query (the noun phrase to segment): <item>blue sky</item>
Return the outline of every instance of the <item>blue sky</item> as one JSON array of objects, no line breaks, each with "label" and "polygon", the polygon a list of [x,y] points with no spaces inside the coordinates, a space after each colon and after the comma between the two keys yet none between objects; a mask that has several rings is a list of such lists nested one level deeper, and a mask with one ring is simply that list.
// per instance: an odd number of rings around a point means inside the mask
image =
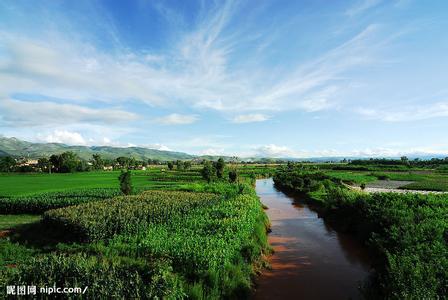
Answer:
[{"label": "blue sky", "polygon": [[146,0],[124,1],[0,1],[0,134],[38,142],[61,142],[69,144],[126,146],[131,145],[201,154],[286,157],[349,156],[393,156],[405,154],[448,154],[448,1],[386,0],[318,1],[164,1]]}]

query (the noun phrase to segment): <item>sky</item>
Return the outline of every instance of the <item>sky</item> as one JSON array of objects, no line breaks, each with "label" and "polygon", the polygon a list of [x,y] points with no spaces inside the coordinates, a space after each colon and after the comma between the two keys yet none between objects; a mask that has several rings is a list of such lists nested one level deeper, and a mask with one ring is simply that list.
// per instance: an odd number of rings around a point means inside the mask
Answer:
[{"label": "sky", "polygon": [[0,135],[36,142],[57,142],[75,145],[141,146],[155,149],[181,151],[193,154],[286,157],[356,156],[394,156],[414,154],[448,154],[448,1],[388,0],[329,0],[176,1],[140,0],[124,1],[0,0]]}]

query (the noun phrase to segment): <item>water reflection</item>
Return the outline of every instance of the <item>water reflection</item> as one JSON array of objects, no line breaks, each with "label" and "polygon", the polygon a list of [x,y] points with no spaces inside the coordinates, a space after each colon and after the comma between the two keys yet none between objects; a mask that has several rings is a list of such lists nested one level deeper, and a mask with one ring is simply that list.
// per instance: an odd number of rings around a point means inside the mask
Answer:
[{"label": "water reflection", "polygon": [[254,295],[254,299],[337,299],[360,298],[358,287],[361,281],[368,276],[369,266],[368,255],[363,247],[348,235],[337,232],[327,224],[307,205],[292,195],[287,195],[274,187],[272,179],[257,180],[256,190],[263,203],[269,207],[267,212],[272,224],[269,240],[275,251],[270,260],[272,270],[268,270],[262,274],[258,281],[258,288]]}]

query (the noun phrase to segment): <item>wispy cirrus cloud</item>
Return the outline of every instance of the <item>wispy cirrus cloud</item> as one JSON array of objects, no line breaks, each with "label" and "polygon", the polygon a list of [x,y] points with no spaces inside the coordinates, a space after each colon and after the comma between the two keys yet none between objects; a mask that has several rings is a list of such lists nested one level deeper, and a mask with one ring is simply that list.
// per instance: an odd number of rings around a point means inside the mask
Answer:
[{"label": "wispy cirrus cloud", "polygon": [[254,114],[249,114],[239,115],[235,116],[232,120],[233,123],[244,123],[261,122],[266,121],[270,119],[270,116],[263,114],[258,113]]},{"label": "wispy cirrus cloud", "polygon": [[53,102],[46,101],[36,102],[8,99],[0,99],[0,107],[2,112],[2,116],[0,120],[1,125],[6,126],[29,126],[68,125],[78,123],[107,124],[113,123],[135,121],[140,117],[136,114],[122,110],[109,108],[105,109],[96,109],[78,105],[70,104],[60,104]]},{"label": "wispy cirrus cloud", "polygon": [[181,102],[195,108],[206,108],[221,111],[250,111],[254,108],[265,110],[279,110],[294,109],[308,111],[317,111],[327,109],[336,105],[334,96],[340,88],[339,83],[345,81],[343,74],[353,68],[372,63],[375,59],[379,36],[375,35],[379,26],[370,25],[351,38],[313,60],[298,64],[276,75],[276,80],[267,83],[263,76],[255,76],[261,71],[256,67],[243,64],[239,67],[233,61],[240,45],[249,43],[244,31],[229,33],[226,29],[231,23],[238,5],[232,1],[227,2],[206,12],[192,31],[182,33],[172,48],[161,55],[146,51],[143,55],[125,47],[106,52],[93,44],[75,39],[66,38],[70,34],[57,32],[47,36],[43,35],[36,39],[24,35],[0,32],[0,41],[3,46],[0,63],[0,78],[4,84],[0,88],[0,93],[8,95],[21,92],[42,94],[51,97],[69,99],[77,102],[96,101],[112,103],[134,100],[157,106],[168,106]]},{"label": "wispy cirrus cloud", "polygon": [[[269,147],[259,146],[262,153],[305,154],[292,148],[292,142],[282,147],[280,137],[290,141],[290,131],[294,132],[299,140],[307,140],[309,144],[332,143],[337,135],[346,136],[344,114],[352,112],[354,107],[364,107],[359,112],[364,118],[381,120],[386,128],[388,122],[416,121],[432,118],[443,128],[444,105],[446,98],[423,97],[417,101],[408,100],[418,89],[435,92],[445,85],[446,64],[441,49],[447,48],[442,37],[447,22],[442,13],[444,5],[428,5],[424,11],[412,1],[351,0],[342,4],[333,1],[323,5],[307,1],[294,1],[283,4],[267,1],[255,8],[251,1],[204,1],[187,5],[157,1],[140,1],[129,3],[131,13],[123,11],[114,1],[96,2],[81,0],[66,10],[67,2],[43,2],[34,6],[15,1],[0,3],[0,127],[3,132],[32,136],[38,132],[54,140],[82,140],[69,133],[79,133],[86,143],[112,143],[159,144],[199,153],[205,149],[231,154],[233,149],[247,153],[258,153],[249,145],[266,143]],[[232,141],[215,139],[194,145],[172,144],[172,140],[192,140],[192,136],[233,135]],[[245,122],[256,128],[261,122],[282,116],[282,122],[270,122],[263,137],[240,129]],[[153,128],[158,124],[173,125],[192,124],[200,119],[203,126],[190,126],[181,132],[177,126],[165,126],[162,134]],[[368,132],[371,123],[356,119],[356,125]],[[234,126],[207,118],[208,114],[238,124]],[[299,130],[312,122],[312,130],[323,134],[308,134]],[[364,133],[350,132],[351,139],[356,140]],[[426,23],[424,29],[414,24]],[[132,26],[141,23],[149,26]]]},{"label": "wispy cirrus cloud", "polygon": [[385,108],[381,109],[371,108],[359,108],[355,111],[367,119],[372,119],[379,120],[387,122],[409,122],[423,120],[427,119],[448,117],[448,102],[439,102],[426,105],[413,105],[402,107],[398,109],[391,109]]},{"label": "wispy cirrus cloud", "polygon": [[374,7],[378,5],[383,1],[381,0],[358,0],[356,4],[350,7],[346,12],[347,15],[351,17],[355,16],[368,10],[369,9]]},{"label": "wispy cirrus cloud", "polygon": [[187,115],[174,113],[163,117],[156,118],[154,121],[157,123],[164,125],[180,125],[191,124],[199,120],[199,119],[197,115]]}]

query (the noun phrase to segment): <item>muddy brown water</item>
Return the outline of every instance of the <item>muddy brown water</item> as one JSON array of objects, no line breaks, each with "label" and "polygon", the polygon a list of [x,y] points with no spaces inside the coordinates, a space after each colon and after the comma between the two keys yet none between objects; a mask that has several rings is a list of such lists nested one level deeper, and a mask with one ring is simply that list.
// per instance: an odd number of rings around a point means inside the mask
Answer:
[{"label": "muddy brown water", "polygon": [[287,195],[275,188],[272,179],[261,179],[256,181],[256,190],[261,200],[268,208],[267,213],[271,222],[272,231],[269,235],[269,241],[275,252],[269,259],[272,269],[264,271],[257,281],[257,287],[252,299],[360,299],[361,295],[358,288],[367,277],[370,269],[370,262],[366,249],[349,235],[337,232],[329,226],[307,205],[299,198]]}]

